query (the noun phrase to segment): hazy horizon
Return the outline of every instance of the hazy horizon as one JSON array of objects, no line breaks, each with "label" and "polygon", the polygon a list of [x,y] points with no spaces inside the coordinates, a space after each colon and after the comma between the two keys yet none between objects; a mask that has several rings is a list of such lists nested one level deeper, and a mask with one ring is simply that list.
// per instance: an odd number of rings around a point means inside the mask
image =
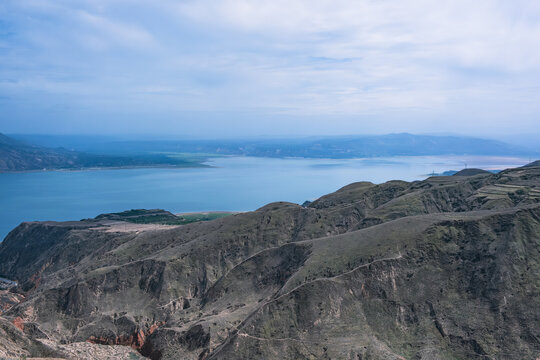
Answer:
[{"label": "hazy horizon", "polygon": [[47,0],[18,1],[6,0],[0,6],[0,129],[2,133],[125,134],[154,136],[164,134],[197,138],[267,136],[271,137],[351,134],[414,133],[452,133],[477,137],[500,138],[540,133],[540,46],[540,4],[520,1],[509,3],[494,1],[436,3],[417,0],[408,2],[278,1],[267,3],[246,0],[158,1],[127,2]]},{"label": "hazy horizon", "polygon": [[[199,140],[206,141],[213,140],[217,141],[221,140],[225,141],[240,140],[252,141],[263,140],[294,140],[324,138],[331,138],[364,137],[405,134],[424,136],[443,136],[473,138],[499,141],[536,151],[540,151],[540,146],[537,139],[540,137],[540,134],[531,133],[525,134],[503,134],[492,136],[451,133],[369,133],[329,134],[313,133],[315,134],[283,134],[279,135],[265,134],[221,136],[210,134],[205,135],[169,134],[148,134],[126,133],[73,133],[69,134],[61,133],[4,133],[5,135],[25,140],[31,143],[38,139],[53,139],[57,138],[59,141],[58,146],[62,146],[61,139],[91,138],[114,142],[119,141],[194,141]],[[37,145],[54,146],[54,139],[50,142]]]}]

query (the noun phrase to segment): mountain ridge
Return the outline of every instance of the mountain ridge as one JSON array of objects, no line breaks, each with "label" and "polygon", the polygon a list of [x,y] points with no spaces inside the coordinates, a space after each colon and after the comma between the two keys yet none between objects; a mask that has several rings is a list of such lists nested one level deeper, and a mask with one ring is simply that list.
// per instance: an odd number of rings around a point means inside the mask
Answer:
[{"label": "mountain ridge", "polygon": [[436,176],[417,182],[392,181],[378,185],[366,182],[352,183],[305,206],[282,202],[272,203],[252,212],[231,215],[217,220],[172,227],[130,231],[96,219],[91,221],[24,223],[12,231],[0,246],[0,275],[19,283],[9,291],[25,298],[5,312],[1,317],[24,328],[17,335],[39,343],[44,336],[51,351],[66,352],[59,344],[107,344],[106,350],[125,349],[126,344],[152,359],[233,359],[265,358],[269,359],[348,358],[377,359],[535,358],[540,352],[536,336],[537,323],[540,234],[540,167],[524,167],[478,176]]},{"label": "mountain ridge", "polygon": [[337,158],[401,156],[448,155],[495,155],[502,156],[538,154],[538,150],[534,151],[497,140],[460,136],[440,135],[420,135],[405,133],[374,135],[318,136],[302,138],[234,139],[137,140],[73,136],[58,137],[46,136],[17,135],[17,138],[49,146],[61,146],[75,150],[99,154],[117,154],[128,155],[152,152],[199,153],[223,155],[273,157]]}]

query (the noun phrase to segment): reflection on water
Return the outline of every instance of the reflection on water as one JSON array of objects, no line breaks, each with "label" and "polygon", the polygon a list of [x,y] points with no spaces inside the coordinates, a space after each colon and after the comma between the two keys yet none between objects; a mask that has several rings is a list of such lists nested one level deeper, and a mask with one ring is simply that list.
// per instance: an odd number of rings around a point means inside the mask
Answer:
[{"label": "reflection on water", "polygon": [[211,159],[208,163],[215,168],[185,169],[136,169],[60,172],[45,172],[0,174],[0,240],[21,221],[46,220],[76,220],[95,216],[101,213],[121,211],[134,208],[161,208],[174,212],[187,212],[211,210],[247,211],[255,209],[273,201],[288,201],[298,203],[313,199],[356,181],[370,181],[378,183],[394,179],[411,181],[425,178],[427,174],[460,169],[466,166],[488,169],[500,169],[525,165],[529,159],[474,156],[476,157],[405,157],[354,159],[286,159],[239,157],[223,157]]}]

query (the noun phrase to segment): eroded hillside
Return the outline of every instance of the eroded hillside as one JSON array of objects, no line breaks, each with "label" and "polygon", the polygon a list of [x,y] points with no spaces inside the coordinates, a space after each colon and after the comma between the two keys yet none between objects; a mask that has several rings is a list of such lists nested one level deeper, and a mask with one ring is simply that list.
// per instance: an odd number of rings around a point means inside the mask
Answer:
[{"label": "eroded hillside", "polygon": [[104,358],[143,356],[155,359],[321,359],[535,359],[540,353],[538,337],[540,298],[540,167],[531,166],[489,175],[435,177],[415,182],[393,181],[378,185],[364,182],[351,184],[304,207],[289,203],[272,203],[256,211],[228,216],[217,220],[178,226],[139,225],[135,228],[121,228],[106,220],[24,223],[12,231],[0,246],[0,276],[15,281],[0,296],[3,306],[0,327],[5,341],[0,347],[0,356],[15,357],[22,355],[82,358],[85,351],[75,353],[76,346],[85,346]]}]

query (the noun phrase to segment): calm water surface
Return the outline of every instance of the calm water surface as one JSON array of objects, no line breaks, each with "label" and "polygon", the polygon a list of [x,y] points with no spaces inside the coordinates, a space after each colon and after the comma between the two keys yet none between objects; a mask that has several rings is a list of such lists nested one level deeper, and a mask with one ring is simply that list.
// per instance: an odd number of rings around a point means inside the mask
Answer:
[{"label": "calm water surface", "polygon": [[487,169],[499,169],[524,165],[529,159],[482,157],[403,157],[337,160],[319,159],[278,159],[243,157],[213,158],[208,163],[216,168],[182,169],[134,169],[61,172],[14,173],[0,174],[0,241],[11,230],[23,221],[47,220],[78,220],[95,216],[101,213],[114,212],[135,208],[162,208],[176,213],[212,210],[246,211],[256,209],[270,202],[283,200],[298,203],[313,199],[356,181],[369,181],[379,183],[393,179],[412,180],[424,179],[432,171],[439,172],[466,167],[481,167]]}]

